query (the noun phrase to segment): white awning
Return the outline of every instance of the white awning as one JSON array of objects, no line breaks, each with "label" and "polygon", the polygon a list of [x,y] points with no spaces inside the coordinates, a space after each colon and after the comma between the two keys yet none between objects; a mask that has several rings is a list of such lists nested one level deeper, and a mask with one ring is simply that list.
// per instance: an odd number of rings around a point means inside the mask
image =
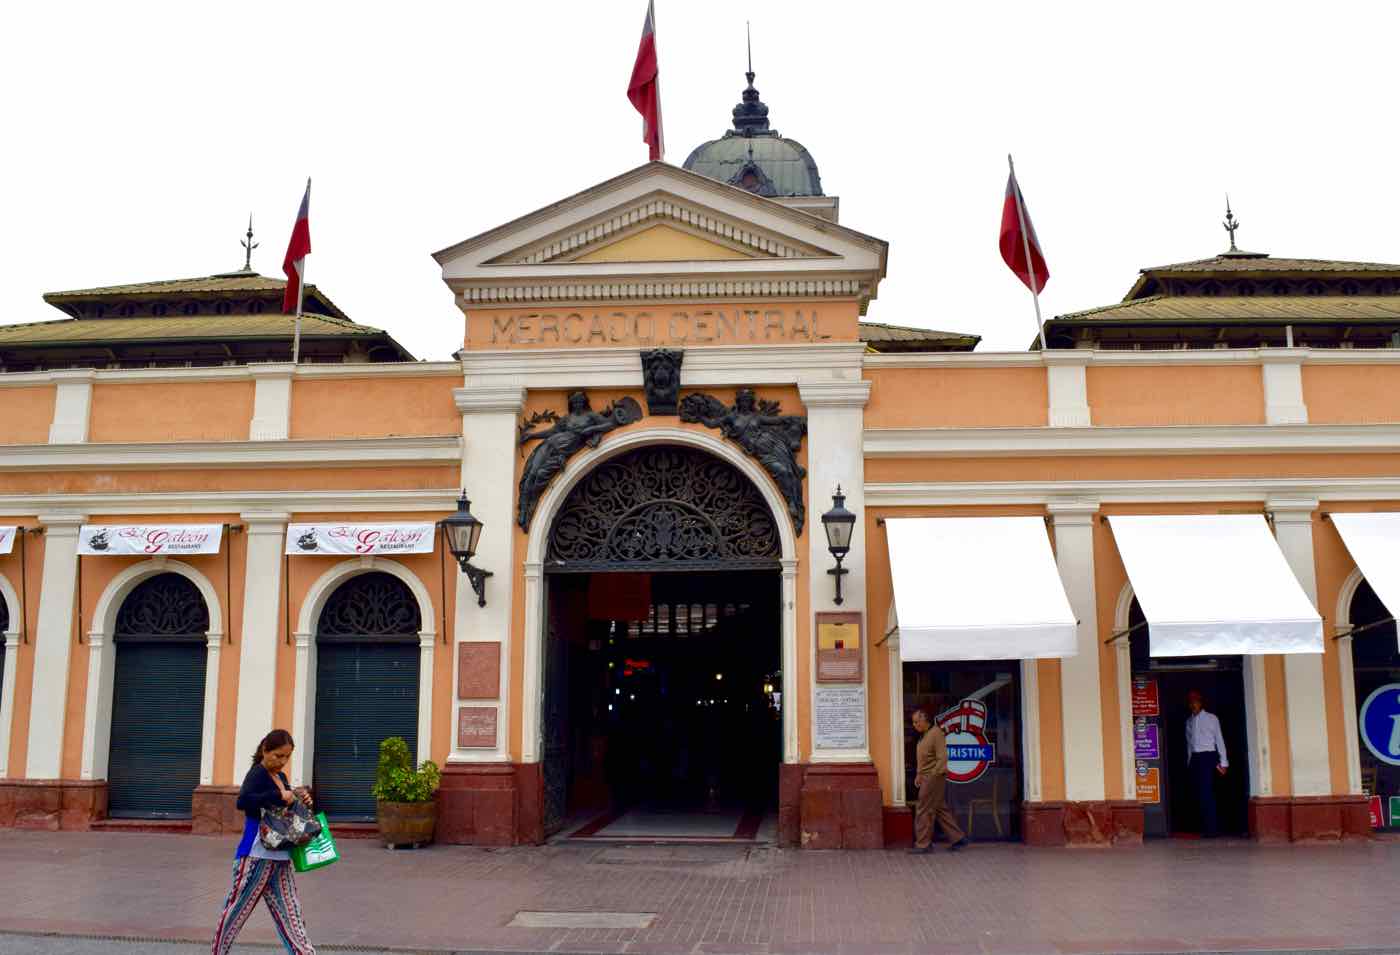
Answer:
[{"label": "white awning", "polygon": [[1045,524],[1042,517],[888,518],[886,524],[902,660],[923,661],[1044,658],[1075,655],[1077,623],[1058,573]]},{"label": "white awning", "polygon": [[1376,513],[1332,513],[1330,518],[1340,534],[1347,548],[1368,583],[1393,617],[1400,608],[1400,512]]},{"label": "white awning", "polygon": [[1322,620],[1286,562],[1262,514],[1220,515],[1110,516],[1109,522],[1132,587],[1147,621],[1151,656],[1197,656],[1231,654],[1317,653],[1323,652]]}]

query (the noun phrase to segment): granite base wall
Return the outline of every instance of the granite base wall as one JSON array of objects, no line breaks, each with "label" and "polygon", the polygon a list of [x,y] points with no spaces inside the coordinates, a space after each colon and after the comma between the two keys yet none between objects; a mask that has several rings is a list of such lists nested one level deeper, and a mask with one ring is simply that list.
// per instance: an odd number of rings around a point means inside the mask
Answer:
[{"label": "granite base wall", "polygon": [[106,818],[107,812],[108,789],[105,781],[79,780],[0,780],[0,827],[49,831],[89,829],[93,823]]}]

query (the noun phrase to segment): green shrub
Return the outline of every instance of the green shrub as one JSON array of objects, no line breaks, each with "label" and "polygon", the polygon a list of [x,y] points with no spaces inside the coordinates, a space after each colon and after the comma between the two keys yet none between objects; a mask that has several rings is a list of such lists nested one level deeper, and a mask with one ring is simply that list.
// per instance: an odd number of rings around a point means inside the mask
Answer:
[{"label": "green shrub", "polygon": [[373,795],[379,801],[417,803],[431,801],[440,783],[441,773],[437,765],[430,760],[424,761],[418,769],[414,769],[407,744],[402,737],[389,737],[381,743]]}]

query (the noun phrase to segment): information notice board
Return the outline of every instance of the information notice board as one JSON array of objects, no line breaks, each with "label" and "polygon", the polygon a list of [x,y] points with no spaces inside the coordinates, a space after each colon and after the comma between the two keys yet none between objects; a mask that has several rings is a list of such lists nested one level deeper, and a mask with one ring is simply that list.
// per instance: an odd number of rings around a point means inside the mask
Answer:
[{"label": "information notice board", "polygon": [[864,747],[866,740],[866,697],[864,687],[828,686],[817,686],[814,695],[814,744],[816,749],[855,749]]}]

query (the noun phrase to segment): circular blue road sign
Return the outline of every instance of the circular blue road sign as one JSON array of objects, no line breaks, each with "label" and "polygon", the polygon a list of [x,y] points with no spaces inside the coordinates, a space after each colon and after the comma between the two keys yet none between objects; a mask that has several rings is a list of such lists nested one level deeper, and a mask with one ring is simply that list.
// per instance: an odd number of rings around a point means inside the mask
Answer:
[{"label": "circular blue road sign", "polygon": [[1388,764],[1400,766],[1400,682],[1380,686],[1368,696],[1361,707],[1358,721],[1361,738],[1370,752],[1378,759]]}]

